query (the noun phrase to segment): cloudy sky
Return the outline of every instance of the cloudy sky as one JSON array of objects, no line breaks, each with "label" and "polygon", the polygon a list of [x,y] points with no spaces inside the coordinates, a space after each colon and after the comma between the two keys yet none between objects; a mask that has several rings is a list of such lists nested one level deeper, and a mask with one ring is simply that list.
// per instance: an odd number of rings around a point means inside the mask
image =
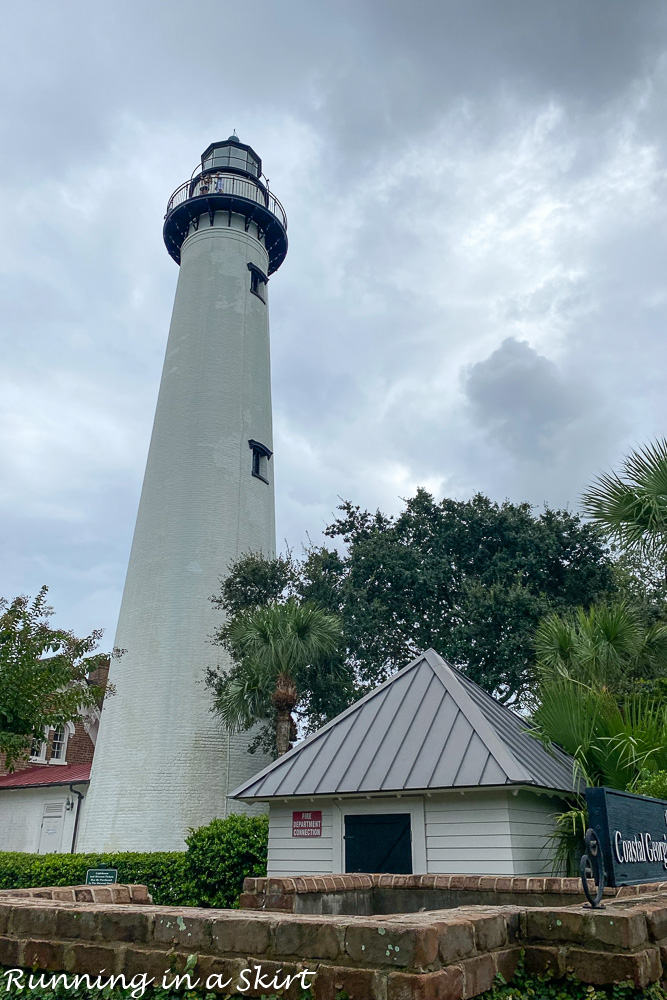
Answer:
[{"label": "cloudy sky", "polygon": [[47,582],[60,624],[84,632],[101,625],[113,637],[152,422],[178,271],[162,244],[162,219],[168,196],[190,173],[205,146],[233,130],[256,148],[289,220],[290,254],[270,283],[278,537],[298,549],[307,536],[317,542],[341,497],[394,513],[418,485],[463,500],[479,489],[494,497],[576,507],[581,489],[595,473],[616,463],[628,448],[667,431],[667,189],[667,5],[661,0],[260,0],[248,5],[219,0],[35,0],[4,7],[0,161],[2,362],[0,366],[0,507],[2,531],[0,594],[32,593]]}]

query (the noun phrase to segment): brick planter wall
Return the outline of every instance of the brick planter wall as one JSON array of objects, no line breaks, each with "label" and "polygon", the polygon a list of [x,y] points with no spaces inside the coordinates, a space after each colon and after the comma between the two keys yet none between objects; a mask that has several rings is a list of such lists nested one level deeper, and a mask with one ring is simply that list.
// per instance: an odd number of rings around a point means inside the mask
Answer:
[{"label": "brick planter wall", "polygon": [[105,886],[84,885],[65,887],[42,887],[0,890],[0,901],[7,898],[49,899],[70,902],[123,903],[147,904],[153,901],[146,886],[136,885],[113,884]]},{"label": "brick planter wall", "polygon": [[[494,876],[347,874],[341,875],[246,879],[240,903],[242,909],[301,913],[370,915],[384,913],[404,913],[472,905],[566,906],[585,900],[579,878]],[[617,898],[649,892],[667,891],[667,882],[605,890],[605,898]]]},{"label": "brick planter wall", "polygon": [[[584,983],[604,984],[631,979],[641,989],[660,979],[667,964],[667,892],[610,900],[604,910],[592,911],[579,907],[472,906],[428,912],[374,916],[301,915],[287,912],[218,910],[160,907],[141,901],[144,892],[139,888],[134,903],[78,902],[32,896],[0,895],[0,965],[96,974],[105,969],[106,973],[147,974],[159,980],[170,967],[182,972],[189,953],[199,956],[195,974],[202,979],[201,988],[207,990],[206,978],[213,973],[238,982],[241,970],[262,966],[263,975],[284,977],[305,968],[316,973],[313,992],[317,1000],[332,1000],[344,989],[352,1000],[468,1000],[489,988],[497,971],[510,981],[523,948],[529,971],[571,969]],[[243,993],[248,997],[274,992],[262,987]],[[297,985],[284,995],[298,997],[301,988]]]}]

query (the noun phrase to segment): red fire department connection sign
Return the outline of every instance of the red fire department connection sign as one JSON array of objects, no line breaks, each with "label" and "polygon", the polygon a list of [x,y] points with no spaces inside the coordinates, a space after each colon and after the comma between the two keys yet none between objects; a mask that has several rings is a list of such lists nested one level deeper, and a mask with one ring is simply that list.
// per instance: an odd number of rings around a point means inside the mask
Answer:
[{"label": "red fire department connection sign", "polygon": [[322,837],[322,811],[294,811],[292,823],[292,837]]}]

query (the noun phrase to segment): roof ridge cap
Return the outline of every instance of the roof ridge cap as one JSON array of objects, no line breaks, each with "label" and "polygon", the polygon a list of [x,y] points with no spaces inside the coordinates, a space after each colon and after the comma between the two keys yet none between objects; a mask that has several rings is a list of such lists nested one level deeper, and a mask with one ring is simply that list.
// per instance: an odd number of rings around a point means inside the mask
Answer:
[{"label": "roof ridge cap", "polygon": [[[477,706],[457,676],[458,671],[433,649],[429,648],[423,655],[446,689],[470,723],[474,731],[484,743],[489,751],[505,772],[509,781],[534,784],[533,777],[518,760],[514,753]],[[487,691],[483,693],[491,699]]]}]

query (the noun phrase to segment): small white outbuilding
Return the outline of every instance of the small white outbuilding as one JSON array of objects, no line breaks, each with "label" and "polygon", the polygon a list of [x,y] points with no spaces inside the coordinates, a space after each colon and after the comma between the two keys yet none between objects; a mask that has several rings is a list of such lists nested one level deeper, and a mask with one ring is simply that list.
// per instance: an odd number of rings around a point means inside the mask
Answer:
[{"label": "small white outbuilding", "polygon": [[355,704],[233,792],[231,797],[244,802],[268,802],[270,807],[268,874],[274,876],[316,875],[356,872],[528,875],[552,872],[554,816],[573,793],[573,760],[558,750],[550,752],[527,732],[527,723],[432,651],[428,650]]}]

